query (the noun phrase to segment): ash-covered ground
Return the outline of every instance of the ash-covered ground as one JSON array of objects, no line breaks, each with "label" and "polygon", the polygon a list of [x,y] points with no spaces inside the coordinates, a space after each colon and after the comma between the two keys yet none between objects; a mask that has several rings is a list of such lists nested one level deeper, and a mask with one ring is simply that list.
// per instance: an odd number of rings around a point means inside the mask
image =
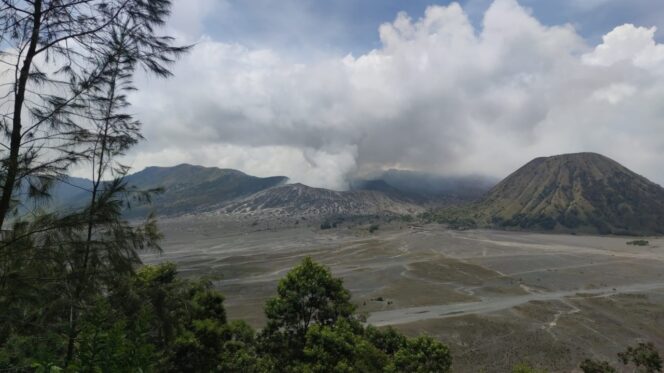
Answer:
[{"label": "ash-covered ground", "polygon": [[[454,355],[454,372],[507,371],[518,362],[526,362],[555,371],[571,371],[583,358],[592,357],[615,361],[617,352],[640,340],[653,341],[660,349],[664,349],[664,238],[647,238],[649,246],[626,245],[634,238],[544,234],[479,230],[455,231],[436,224],[419,225],[397,220],[390,222],[370,218],[341,222],[336,228],[321,230],[318,222],[301,219],[279,220],[237,219],[210,215],[163,220],[160,225],[165,236],[162,254],[144,254],[145,263],[152,263],[166,260],[176,262],[184,276],[209,276],[225,295],[230,319],[242,319],[259,328],[264,324],[263,306],[266,299],[275,294],[277,281],[306,255],[330,267],[333,273],[342,278],[367,322],[380,326],[392,325],[405,333],[415,335],[423,333],[435,336],[448,344]],[[368,232],[371,225],[380,226],[372,233]]]}]

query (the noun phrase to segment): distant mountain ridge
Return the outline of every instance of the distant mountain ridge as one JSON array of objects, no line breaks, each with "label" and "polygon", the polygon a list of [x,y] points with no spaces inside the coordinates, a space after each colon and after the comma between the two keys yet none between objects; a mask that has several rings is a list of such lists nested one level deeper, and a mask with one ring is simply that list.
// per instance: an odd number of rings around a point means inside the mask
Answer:
[{"label": "distant mountain ridge", "polygon": [[[401,194],[398,190],[386,191],[370,190],[336,191],[306,186],[302,184],[287,184],[288,178],[283,176],[263,177],[251,176],[237,170],[183,164],[171,167],[149,167],[136,173],[128,175],[125,180],[128,186],[143,190],[162,188],[163,192],[154,196],[151,204],[133,204],[126,214],[129,218],[143,216],[153,210],[157,215],[172,216],[210,212],[216,212],[233,215],[312,216],[388,214],[411,214],[424,211],[424,208]],[[90,181],[85,179],[71,178],[77,184],[72,186],[70,180],[56,184],[53,201],[56,205],[79,206],[88,201],[89,195],[81,189],[89,189]]]},{"label": "distant mountain ridge", "polygon": [[473,200],[483,196],[490,188],[496,185],[499,180],[492,177],[476,175],[458,176],[446,176],[415,171],[390,169],[381,174],[378,179],[383,180],[387,183],[400,191],[431,196],[444,196],[453,197],[460,200]]},{"label": "distant mountain ridge", "polygon": [[[611,159],[595,153],[576,153],[534,159],[513,173],[489,190],[490,180],[483,178],[449,178],[406,171],[389,171],[375,179],[353,181],[351,191],[336,191],[297,184],[288,184],[288,177],[257,177],[235,170],[184,164],[172,167],[150,167],[126,177],[127,184],[141,190],[161,187],[165,192],[155,196],[151,205],[134,205],[127,213],[128,218],[143,216],[150,211],[166,216],[206,213],[246,216],[269,216],[280,217],[299,216],[326,217],[336,215],[354,216],[419,214],[441,206],[448,206],[433,213],[434,219],[462,227],[482,226],[514,229],[623,234],[664,234],[664,188],[633,172]],[[53,202],[59,205],[79,206],[88,201],[89,180],[73,178],[53,188]]]},{"label": "distant mountain ridge", "polygon": [[474,209],[474,217],[485,221],[489,220],[494,226],[542,229],[593,231],[604,234],[664,234],[664,188],[633,172],[613,160],[596,153],[574,153],[534,159],[497,184]]},{"label": "distant mountain ridge", "polygon": [[235,169],[223,169],[184,164],[171,167],[149,167],[126,178],[128,185],[143,189],[159,187],[164,188],[164,193],[160,194],[155,197],[151,206],[140,207],[133,209],[132,214],[142,214],[142,210],[154,208],[156,214],[173,215],[210,211],[230,201],[248,196],[263,190],[287,183],[288,178],[283,176],[276,176],[263,178],[249,175]]},{"label": "distant mountain ridge", "polygon": [[464,204],[478,200],[492,187],[499,181],[489,177],[479,176],[445,176],[414,171],[390,169],[372,178],[364,179],[355,179],[350,182],[352,190],[376,190],[392,195],[398,195],[401,199],[405,198],[412,202],[431,208]]},{"label": "distant mountain ridge", "polygon": [[[284,184],[288,181],[288,177],[278,176],[262,178],[248,175],[238,170],[181,164],[173,167],[149,167],[136,173],[128,175],[125,180],[128,186],[143,190],[162,188],[163,192],[154,196],[151,205],[134,204],[127,212],[127,216],[132,217],[145,215],[149,211],[153,211],[159,215],[179,215],[210,211],[232,200],[239,199],[269,188]],[[82,190],[79,186],[92,184],[89,180],[77,178],[70,178],[64,182],[57,183],[53,191],[53,201],[54,205],[78,206],[88,201],[88,193]],[[75,181],[77,185],[72,185],[71,180]]]}]

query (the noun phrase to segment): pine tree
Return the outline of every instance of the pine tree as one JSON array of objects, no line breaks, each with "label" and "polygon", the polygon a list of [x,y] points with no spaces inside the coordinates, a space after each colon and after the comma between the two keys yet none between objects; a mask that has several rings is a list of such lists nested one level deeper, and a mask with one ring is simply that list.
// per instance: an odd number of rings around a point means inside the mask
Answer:
[{"label": "pine tree", "polygon": [[[149,198],[149,191],[135,191],[127,186],[124,177],[129,169],[118,162],[118,158],[141,139],[140,124],[128,112],[127,92],[133,90],[132,77],[139,68],[162,77],[170,76],[168,65],[188,48],[175,46],[171,38],[157,35],[155,28],[163,23],[170,7],[169,0],[48,0],[18,1],[6,0],[0,6],[0,44],[5,48],[0,56],[3,66],[13,69],[15,79],[1,99],[11,103],[14,111],[0,118],[4,137],[0,154],[0,227],[5,228],[9,225],[7,218],[12,216],[10,229],[4,229],[0,242],[0,307],[5,311],[0,322],[0,348],[15,345],[33,346],[25,353],[31,358],[22,362],[17,351],[16,367],[29,363],[36,356],[34,351],[45,351],[36,360],[68,366],[74,359],[81,329],[80,322],[98,309],[99,298],[127,279],[140,263],[138,251],[147,248],[157,249],[159,236],[154,219],[150,217],[142,224],[130,224],[121,215],[133,199]],[[17,208],[24,201],[48,196],[49,187],[56,181],[65,182],[68,168],[76,163],[90,168],[92,182],[85,198],[89,201],[82,209],[75,211],[36,211],[19,217]]]},{"label": "pine tree", "polygon": [[[3,137],[0,155],[0,229],[5,229],[6,219],[16,207],[22,190],[29,190],[31,196],[44,195],[54,179],[64,177],[68,167],[90,156],[90,149],[85,147],[89,134],[84,124],[88,119],[90,100],[101,90],[107,87],[109,76],[118,66],[113,64],[131,57],[132,69],[140,65],[146,70],[161,76],[169,76],[168,65],[188,48],[174,46],[172,38],[157,35],[155,28],[163,24],[169,13],[170,0],[4,0],[0,5],[0,65],[4,76],[11,76],[14,80],[0,88],[1,107],[11,107],[10,111],[0,117],[0,129]],[[116,59],[109,55],[109,48],[117,44],[118,30],[127,30],[122,36],[126,47]]]}]

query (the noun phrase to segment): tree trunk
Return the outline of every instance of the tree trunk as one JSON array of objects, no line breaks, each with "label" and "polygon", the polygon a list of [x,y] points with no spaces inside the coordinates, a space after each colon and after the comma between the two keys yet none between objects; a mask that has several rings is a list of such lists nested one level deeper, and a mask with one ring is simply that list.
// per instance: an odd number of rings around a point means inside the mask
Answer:
[{"label": "tree trunk", "polygon": [[33,25],[31,37],[24,61],[19,74],[19,79],[15,88],[15,97],[12,122],[12,128],[9,157],[6,167],[6,175],[2,189],[2,194],[0,198],[0,229],[2,229],[4,222],[9,210],[12,195],[14,190],[19,167],[19,159],[22,136],[21,132],[22,126],[21,117],[25,96],[26,88],[33,59],[36,54],[36,51],[39,40],[42,12],[41,8],[42,4],[41,0],[34,0]]}]

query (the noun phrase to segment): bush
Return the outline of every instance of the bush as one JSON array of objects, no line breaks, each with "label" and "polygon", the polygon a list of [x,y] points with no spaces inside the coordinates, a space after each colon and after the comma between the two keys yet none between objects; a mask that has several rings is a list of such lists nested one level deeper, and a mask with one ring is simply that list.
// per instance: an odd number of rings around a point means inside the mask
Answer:
[{"label": "bush", "polygon": [[585,373],[613,373],[617,372],[615,368],[611,366],[608,362],[604,361],[597,361],[590,359],[585,359],[580,365],[580,369]]},{"label": "bush", "polygon": [[404,222],[409,223],[414,221],[414,217],[411,215],[401,215],[400,218],[401,221]]},{"label": "bush", "polygon": [[428,336],[422,336],[407,341],[404,346],[395,353],[393,361],[386,370],[389,372],[402,372],[423,373],[438,372],[442,373],[450,371],[452,360],[451,355],[447,347]]},{"label": "bush", "polygon": [[650,343],[640,343],[635,347],[628,347],[626,351],[618,354],[619,359],[624,365],[633,364],[641,371],[648,373],[662,372],[662,368],[663,362],[653,343],[649,342]]},{"label": "bush", "polygon": [[[618,353],[618,359],[626,366],[631,364],[635,366],[637,370],[631,370],[646,373],[654,373],[662,371],[663,362],[653,343],[640,343],[635,347],[628,347],[624,352]],[[600,361],[589,359],[585,359],[580,365],[580,369],[585,373],[614,373],[619,371],[605,361]]]}]

